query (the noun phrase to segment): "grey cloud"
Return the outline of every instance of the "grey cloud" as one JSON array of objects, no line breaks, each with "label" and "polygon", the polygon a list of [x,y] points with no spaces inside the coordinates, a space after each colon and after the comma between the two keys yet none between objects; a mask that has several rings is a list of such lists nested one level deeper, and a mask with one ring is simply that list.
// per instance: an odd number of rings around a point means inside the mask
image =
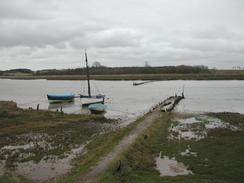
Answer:
[{"label": "grey cloud", "polygon": [[205,38],[207,37],[201,38],[195,38],[189,37],[187,38],[174,40],[172,43],[173,47],[185,49],[202,51],[203,52],[218,52],[240,53],[244,53],[244,40],[240,38],[241,39],[230,39],[225,37],[221,37],[217,36],[218,37]]},{"label": "grey cloud", "polygon": [[51,20],[47,21],[39,20],[34,21],[30,20],[23,20],[19,21],[13,20],[7,20],[0,22],[0,33],[1,31],[0,37],[1,43],[0,41],[0,46],[5,47],[20,45],[24,46],[43,47],[47,45],[59,45],[69,41],[76,37],[83,37],[86,32],[95,31],[103,29],[101,25],[79,25],[79,22],[75,21]]},{"label": "grey cloud", "polygon": [[70,45],[75,47],[78,48],[85,48],[94,47],[99,48],[118,47],[129,47],[138,46],[140,45],[141,37],[139,33],[135,31],[130,29],[116,28],[114,29],[110,29],[89,33],[88,32],[85,36],[76,38],[70,42]]},{"label": "grey cloud", "polygon": [[6,1],[0,1],[0,18],[5,19],[48,19],[52,16],[54,15],[53,8],[55,8],[58,6],[52,2],[54,1],[44,0],[39,1],[33,0],[23,0],[19,1],[13,0],[8,0]]},{"label": "grey cloud", "polygon": [[[6,1],[0,1],[0,62],[1,68],[11,68],[20,66],[35,69],[40,69],[45,67],[54,68],[76,67],[81,65],[81,49],[87,48],[91,61],[97,60],[101,61],[104,65],[114,66],[137,65],[143,65],[146,59],[152,65],[206,64],[210,66],[225,67],[232,67],[232,65],[239,64],[244,61],[244,28],[243,24],[244,14],[244,2],[241,0],[229,1],[231,0],[183,0],[179,2],[178,0],[164,0],[160,1],[156,0],[149,1],[143,0],[126,0],[122,1],[116,0],[106,0],[102,1],[96,0],[72,0],[68,1],[64,0],[10,0]],[[233,62],[228,64],[229,59]]]}]

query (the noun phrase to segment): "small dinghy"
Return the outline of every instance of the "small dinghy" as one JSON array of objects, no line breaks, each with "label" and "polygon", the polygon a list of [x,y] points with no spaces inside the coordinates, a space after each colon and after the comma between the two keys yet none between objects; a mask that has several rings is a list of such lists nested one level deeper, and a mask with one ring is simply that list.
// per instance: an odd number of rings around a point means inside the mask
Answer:
[{"label": "small dinghy", "polygon": [[70,93],[50,93],[52,94],[47,94],[47,97],[50,103],[57,103],[66,102],[70,102],[74,101],[75,95],[76,94]]},{"label": "small dinghy", "polygon": [[95,104],[90,104],[88,107],[89,110],[93,113],[102,113],[106,111],[107,106],[101,103],[97,103]]}]

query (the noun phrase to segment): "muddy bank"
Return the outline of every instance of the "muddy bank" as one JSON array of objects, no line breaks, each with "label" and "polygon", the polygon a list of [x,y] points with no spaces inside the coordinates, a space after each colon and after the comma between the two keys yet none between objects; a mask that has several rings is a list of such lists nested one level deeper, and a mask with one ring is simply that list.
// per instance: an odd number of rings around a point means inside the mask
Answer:
[{"label": "muddy bank", "polygon": [[97,136],[108,133],[115,130],[117,127],[117,121],[107,119],[102,116],[72,115],[64,114],[57,112],[45,111],[27,110],[19,109],[14,102],[0,102],[0,181],[8,178],[9,174],[15,176],[19,176],[34,182],[45,181],[70,172],[74,165],[76,157],[82,157],[86,152],[86,146]]}]

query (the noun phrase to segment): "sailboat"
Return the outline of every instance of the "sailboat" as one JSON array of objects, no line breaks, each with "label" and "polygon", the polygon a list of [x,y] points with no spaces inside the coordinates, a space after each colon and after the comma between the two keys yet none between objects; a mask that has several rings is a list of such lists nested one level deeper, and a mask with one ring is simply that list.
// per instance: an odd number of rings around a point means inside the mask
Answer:
[{"label": "sailboat", "polygon": [[86,51],[85,52],[86,71],[87,77],[88,91],[88,95],[84,95],[80,94],[80,95],[82,106],[89,106],[91,104],[98,104],[96,103],[104,104],[105,97],[106,96],[101,94],[95,95],[91,95],[90,80],[90,75],[89,71],[88,60]]}]

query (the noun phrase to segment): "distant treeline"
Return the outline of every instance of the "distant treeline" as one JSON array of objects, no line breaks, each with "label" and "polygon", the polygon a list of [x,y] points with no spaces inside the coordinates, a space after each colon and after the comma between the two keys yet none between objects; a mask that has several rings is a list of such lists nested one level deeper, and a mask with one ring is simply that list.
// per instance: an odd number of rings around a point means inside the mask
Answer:
[{"label": "distant treeline", "polygon": [[10,69],[12,70],[0,71],[0,75],[15,75],[16,73],[19,74],[24,74],[33,75],[34,73],[35,72],[29,69]]},{"label": "distant treeline", "polygon": [[[179,74],[193,74],[208,73],[212,71],[205,66],[191,66],[181,65],[179,66],[174,66],[152,67],[103,67],[105,66],[97,67],[91,67],[89,70],[91,75],[107,75],[128,74]],[[33,71],[28,69],[16,69],[4,71],[0,71],[0,75],[13,75],[17,73],[20,74],[20,73],[25,74],[36,76],[55,75],[85,75],[86,73],[86,68],[77,68],[75,69],[66,69],[58,70],[54,69],[46,70]]]},{"label": "distant treeline", "polygon": [[[211,71],[205,66],[188,66],[183,65],[179,66],[174,66],[154,67],[91,67],[89,70],[91,75],[103,75],[130,74],[167,74],[174,73],[183,74],[192,73],[190,74],[197,73],[208,73]],[[35,75],[85,75],[86,73],[86,69],[84,68],[77,68],[75,69],[52,70],[43,70],[35,72]]]}]

